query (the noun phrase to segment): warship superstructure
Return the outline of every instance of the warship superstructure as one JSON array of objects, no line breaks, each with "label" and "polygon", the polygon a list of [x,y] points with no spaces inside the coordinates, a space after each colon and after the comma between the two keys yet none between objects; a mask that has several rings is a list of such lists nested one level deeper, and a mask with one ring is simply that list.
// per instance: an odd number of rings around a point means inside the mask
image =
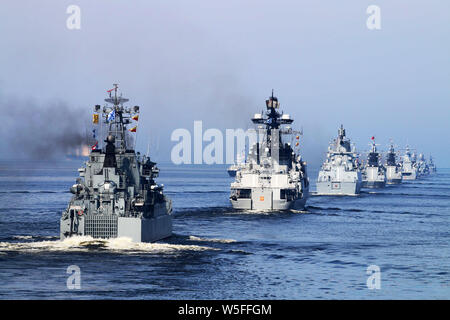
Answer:
[{"label": "warship superstructure", "polygon": [[316,185],[318,195],[356,195],[360,193],[362,182],[362,177],[358,162],[358,156],[351,144],[350,140],[346,137],[346,133],[342,124],[338,131],[338,137],[331,142],[328,148],[326,159],[323,164],[319,173]]},{"label": "warship superstructure", "polygon": [[396,154],[394,148],[394,144],[393,146],[392,142],[387,153],[386,154],[386,162],[385,166],[386,170],[386,184],[400,184],[402,181],[402,173],[401,166],[397,163],[396,158]]},{"label": "warship superstructure", "polygon": [[135,133],[136,127],[127,129],[127,125],[138,119],[140,106],[128,107],[122,105],[129,100],[117,95],[118,86],[114,85],[113,89],[109,90],[109,98],[104,100],[109,104],[102,107],[96,104],[94,111],[93,122],[105,127],[106,137],[102,148],[96,143],[92,148],[85,166],[77,170],[80,176],[70,190],[73,196],[63,213],[60,222],[60,235],[61,239],[77,235],[86,235],[98,238],[128,237],[137,242],[153,242],[170,236],[172,232],[171,201],[163,194],[163,185],[159,185],[154,181],[159,172],[155,162],[151,161],[148,155],[142,156],[134,150],[130,131]]},{"label": "warship superstructure", "polygon": [[367,161],[364,167],[362,175],[363,175],[363,182],[362,187],[367,188],[381,188],[385,187],[386,182],[386,178],[385,169],[381,164],[380,158],[380,154],[377,150],[375,142],[372,136],[371,150],[368,154]]},{"label": "warship superstructure", "polygon": [[402,162],[402,176],[403,180],[415,180],[417,177],[417,167],[413,157],[410,150],[409,146],[406,146],[405,154],[403,155]]},{"label": "warship superstructure", "polygon": [[279,113],[280,105],[277,98],[273,96],[273,91],[271,96],[266,102],[266,111],[255,115],[251,122],[258,125],[257,134],[257,142],[252,145],[246,160],[237,168],[235,180],[231,185],[231,193],[230,198],[233,208],[238,209],[262,211],[275,210],[303,209],[309,194],[309,181],[307,175],[306,163],[291,145],[294,134],[295,147],[299,146],[299,132],[295,131],[289,126],[293,121],[288,114]]}]

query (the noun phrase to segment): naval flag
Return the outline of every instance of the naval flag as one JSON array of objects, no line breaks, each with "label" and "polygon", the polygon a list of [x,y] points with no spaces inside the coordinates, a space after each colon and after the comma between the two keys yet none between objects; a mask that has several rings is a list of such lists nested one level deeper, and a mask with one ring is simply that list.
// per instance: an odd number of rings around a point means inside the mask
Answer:
[{"label": "naval flag", "polygon": [[114,109],[108,114],[107,121],[109,122],[114,120],[115,118],[115,109]]}]

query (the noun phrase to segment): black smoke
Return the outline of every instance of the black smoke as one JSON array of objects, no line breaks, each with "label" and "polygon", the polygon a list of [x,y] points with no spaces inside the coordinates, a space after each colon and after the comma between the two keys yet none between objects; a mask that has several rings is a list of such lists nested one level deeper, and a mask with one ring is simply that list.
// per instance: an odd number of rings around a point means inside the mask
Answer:
[{"label": "black smoke", "polygon": [[90,127],[90,115],[87,108],[75,108],[62,101],[54,101],[44,104],[31,99],[23,100],[25,99],[10,98],[8,99],[0,98],[0,112],[3,124],[0,128],[1,140],[0,149],[2,150],[1,157],[6,158],[11,158],[22,157],[34,159],[50,159],[69,154],[73,154],[84,145],[89,144],[92,140],[92,133]]}]

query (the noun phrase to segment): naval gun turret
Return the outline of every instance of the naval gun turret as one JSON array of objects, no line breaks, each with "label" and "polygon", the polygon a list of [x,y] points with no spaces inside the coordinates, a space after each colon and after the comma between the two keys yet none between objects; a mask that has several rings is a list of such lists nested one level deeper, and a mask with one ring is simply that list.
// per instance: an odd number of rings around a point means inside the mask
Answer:
[{"label": "naval gun turret", "polygon": [[75,184],[69,190],[74,194],[66,210],[62,214],[60,222],[60,233],[61,239],[76,235],[86,235],[98,238],[128,237],[137,242],[151,242],[168,237],[172,234],[171,200],[164,195],[162,185],[158,185],[155,180],[159,172],[155,162],[150,161],[149,156],[142,156],[134,151],[132,132],[136,132],[137,126],[126,128],[134,121],[138,121],[140,109],[137,105],[131,108],[122,105],[129,100],[117,95],[118,86],[114,84],[114,88],[108,91],[110,95],[105,101],[110,104],[103,107],[95,105],[93,120],[94,124],[99,126],[100,136],[104,131],[106,138],[103,146],[99,146],[98,142],[93,146],[88,160],[83,167],[78,170],[80,175]]}]

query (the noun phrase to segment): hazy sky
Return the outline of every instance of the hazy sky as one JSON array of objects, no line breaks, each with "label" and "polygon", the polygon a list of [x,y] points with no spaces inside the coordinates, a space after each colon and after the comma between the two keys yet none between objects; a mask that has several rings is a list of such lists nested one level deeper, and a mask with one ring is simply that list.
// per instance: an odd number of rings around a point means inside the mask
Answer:
[{"label": "hazy sky", "polygon": [[[250,116],[262,109],[273,87],[284,111],[291,114],[297,126],[304,129],[304,157],[311,163],[318,166],[330,139],[336,135],[338,126],[342,123],[360,151],[367,150],[372,134],[384,149],[390,138],[402,148],[407,142],[427,155],[432,154],[439,166],[450,166],[449,129],[450,109],[450,1],[383,0],[235,1],[150,1],[109,1],[3,0],[0,5],[0,103],[2,114],[20,105],[14,121],[25,123],[50,105],[60,103],[70,109],[85,109],[88,113],[79,113],[89,121],[93,104],[101,104],[113,83],[119,83],[124,96],[130,98],[130,104],[142,106],[137,148],[146,151],[148,141],[152,143],[152,157],[157,160],[168,160],[174,143],[170,141],[170,133],[177,128],[193,129],[193,120],[203,120],[204,128],[246,128],[250,126]],[[371,3],[381,7],[381,30],[369,30],[366,26],[366,9]],[[81,7],[81,30],[70,30],[66,27],[67,7],[73,4]],[[78,125],[73,112],[57,113],[57,118],[43,112],[49,127],[65,121]],[[0,158],[6,154],[14,122],[9,122],[1,133]]]}]

